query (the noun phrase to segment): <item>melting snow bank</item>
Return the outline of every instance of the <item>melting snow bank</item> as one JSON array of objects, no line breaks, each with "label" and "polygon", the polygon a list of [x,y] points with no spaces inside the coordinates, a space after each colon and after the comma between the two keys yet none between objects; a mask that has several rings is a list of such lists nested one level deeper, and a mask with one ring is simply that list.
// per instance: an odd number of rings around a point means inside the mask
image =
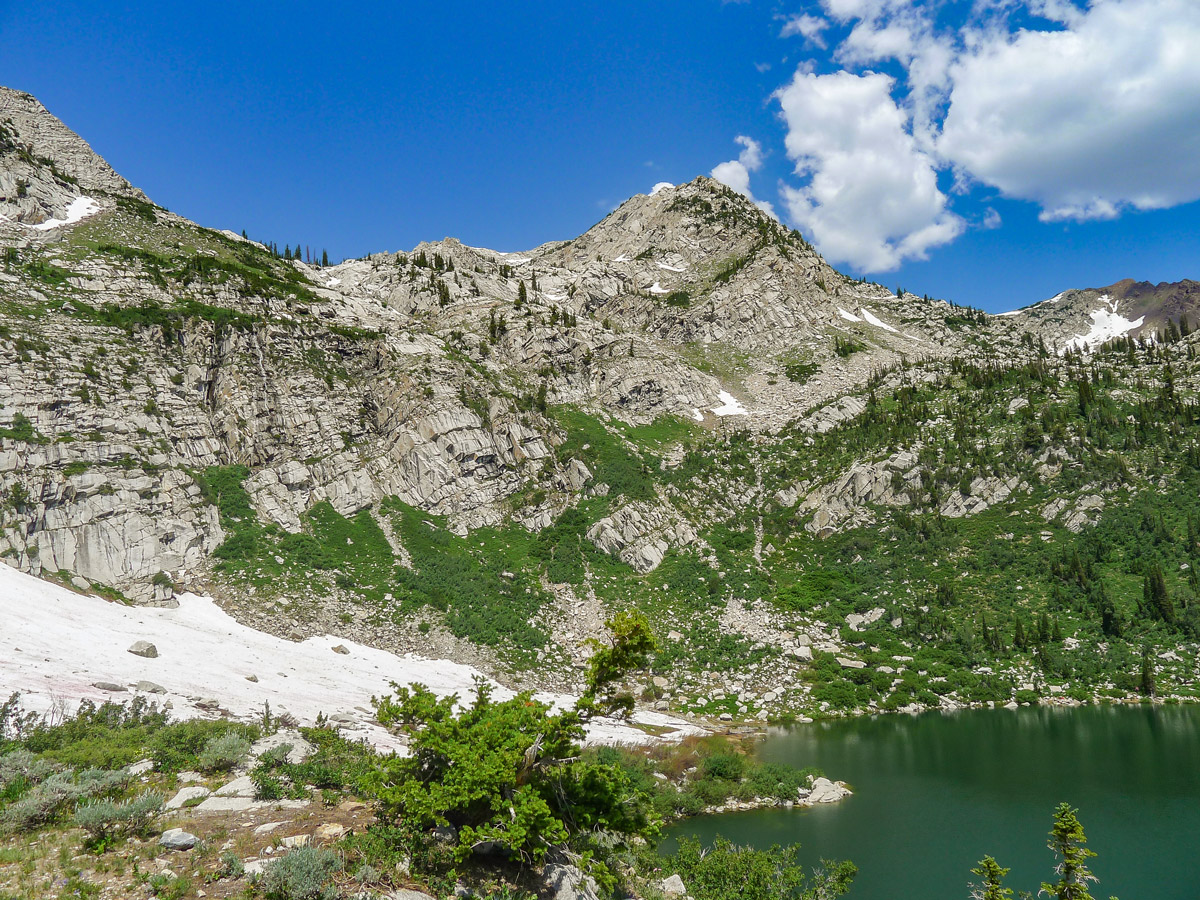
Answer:
[{"label": "melting snow bank", "polygon": [[861,307],[860,311],[864,319],[871,325],[882,328],[890,332],[899,333],[897,329],[879,319],[869,310]]},{"label": "melting snow bank", "polygon": [[30,227],[36,230],[44,231],[66,225],[74,224],[100,211],[100,204],[92,198],[81,196],[72,201],[65,213],[66,219],[50,219],[44,222]]},{"label": "melting snow bank", "polygon": [[[210,699],[237,719],[259,720],[266,700],[276,714],[285,710],[307,725],[323,712],[355,737],[364,737],[380,749],[400,749],[403,742],[374,723],[370,697],[389,692],[391,682],[422,682],[440,697],[453,693],[468,699],[481,673],[466,665],[407,654],[400,656],[325,634],[296,643],[243,626],[219,608],[211,598],[181,594],[178,609],[130,607],[83,595],[0,564],[0,699],[20,691],[23,705],[39,712],[85,699],[122,701],[139,692],[153,694],[152,699],[171,702],[176,718],[205,716]],[[656,740],[633,725],[601,719],[588,728],[588,742],[638,744]],[[678,739],[704,730],[667,715],[645,711],[635,714],[634,721],[662,732],[661,740]],[[128,652],[135,641],[148,641],[157,647],[158,658],[147,658]],[[537,698],[561,707],[575,702],[573,697],[540,693]],[[494,683],[496,699],[507,699],[515,693]]]},{"label": "melting snow bank", "polygon": [[740,402],[739,400],[727,391],[719,391],[719,398],[722,405],[717,407],[712,408],[712,412],[718,416],[737,415],[747,415],[748,411]]},{"label": "melting snow bank", "polygon": [[840,317],[851,322],[862,322],[861,318],[847,311],[838,306],[837,311]]},{"label": "melting snow bank", "polygon": [[649,288],[649,292],[653,294],[660,295],[670,293],[667,289],[662,288],[659,282],[657,281]]},{"label": "melting snow bank", "polygon": [[1109,309],[1099,309],[1091,312],[1092,328],[1087,334],[1077,336],[1069,341],[1062,352],[1073,349],[1090,350],[1142,326],[1144,322],[1144,316],[1134,320],[1127,319],[1115,311],[1116,302],[1106,295],[1099,298],[1100,302],[1109,302]]}]

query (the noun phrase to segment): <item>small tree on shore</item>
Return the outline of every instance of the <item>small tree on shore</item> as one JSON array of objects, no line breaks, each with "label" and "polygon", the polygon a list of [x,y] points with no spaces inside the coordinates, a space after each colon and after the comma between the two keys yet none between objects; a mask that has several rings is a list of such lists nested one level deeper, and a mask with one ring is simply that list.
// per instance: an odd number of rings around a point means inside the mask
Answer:
[{"label": "small tree on shore", "polygon": [[[425,832],[436,827],[453,827],[453,856],[458,863],[485,847],[501,851],[524,863],[541,864],[549,852],[587,844],[601,832],[610,836],[606,843],[619,845],[632,837],[653,837],[659,827],[647,793],[637,788],[622,767],[580,756],[585,724],[598,715],[625,715],[633,706],[632,696],[619,687],[629,673],[644,667],[655,647],[647,622],[640,614],[623,612],[608,622],[609,641],[595,642],[584,693],[574,707],[557,712],[525,691],[503,702],[494,701],[490,684],[480,681],[470,706],[459,709],[457,695],[439,699],[423,685],[393,686],[395,694],[373,699],[380,724],[399,727],[410,735],[410,757],[383,759],[371,781],[381,820],[390,825],[402,823]],[[603,882],[611,882],[612,874],[585,851],[577,859]]]}]

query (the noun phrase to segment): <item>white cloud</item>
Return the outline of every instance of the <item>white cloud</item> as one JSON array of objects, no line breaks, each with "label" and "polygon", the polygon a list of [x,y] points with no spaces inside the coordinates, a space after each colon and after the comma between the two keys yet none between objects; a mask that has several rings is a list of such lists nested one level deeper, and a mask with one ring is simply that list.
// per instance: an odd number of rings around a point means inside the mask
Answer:
[{"label": "white cloud", "polygon": [[[801,13],[788,18],[782,32],[835,43],[831,58],[843,71],[816,75],[810,63],[801,64],[791,82],[775,92],[787,127],[786,147],[803,181],[780,186],[790,216],[830,258],[870,271],[885,270],[957,237],[966,227],[937,185],[938,173],[952,172],[960,194],[984,183],[1007,197],[1037,203],[1042,221],[1112,219],[1129,209],[1164,208],[1200,199],[1200,2],[1196,0],[973,0],[964,21],[950,28],[938,16],[943,5],[922,0],[820,0],[822,17]],[[979,228],[998,228],[1001,218],[989,208],[976,220]],[[899,81],[869,70],[882,65],[901,67]],[[723,163],[723,181],[743,174]]]},{"label": "white cloud", "polygon": [[740,134],[734,141],[743,147],[737,159],[718,164],[710,173],[712,178],[743,195],[769,215],[776,217],[772,204],[766,201],[757,200],[753,195],[750,188],[750,172],[761,170],[763,158],[762,146],[757,140]]},{"label": "white cloud", "polygon": [[1085,13],[1064,2],[1043,3],[1044,14],[1068,23],[1062,30],[991,34],[977,38],[952,64],[949,107],[936,147],[965,177],[993,186],[1008,196],[1038,203],[1043,221],[1116,218],[1123,208],[1152,209],[1169,207],[1200,198],[1200,5],[1193,0],[1096,0]]},{"label": "white cloud", "polygon": [[796,173],[808,181],[800,188],[784,184],[781,189],[792,222],[811,237],[822,253],[834,262],[847,263],[862,271],[884,271],[896,268],[905,258],[925,259],[928,249],[954,240],[964,229],[964,221],[947,209],[947,197],[938,187],[935,160],[918,146],[908,127],[908,116],[892,98],[893,78],[876,72],[857,76],[845,71],[822,76],[802,71],[776,93],[788,131],[785,140],[788,155],[796,164]]},{"label": "white cloud", "polygon": [[796,14],[786,19],[780,33],[780,38],[785,38],[799,35],[813,45],[823,49],[827,46],[822,34],[830,25],[828,21],[822,18],[808,14]]}]

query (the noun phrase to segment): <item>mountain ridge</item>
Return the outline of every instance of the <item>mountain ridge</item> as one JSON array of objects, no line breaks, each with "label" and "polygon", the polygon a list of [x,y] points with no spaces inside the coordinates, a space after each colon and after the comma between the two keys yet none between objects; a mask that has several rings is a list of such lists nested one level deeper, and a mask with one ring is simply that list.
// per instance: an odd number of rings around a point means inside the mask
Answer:
[{"label": "mountain ridge", "polygon": [[[669,696],[649,698],[677,712],[744,717],[942,703],[926,675],[902,690],[892,683],[922,642],[950,648],[965,628],[976,653],[994,624],[1052,612],[1083,636],[1099,633],[1104,605],[1045,554],[1081,543],[1161,488],[1166,457],[1173,477],[1190,477],[1197,340],[1178,326],[1194,286],[1073,291],[1002,317],[850,278],[832,269],[802,237],[708,177],[632,198],[580,236],[513,254],[466,246],[453,237],[324,267],[278,257],[263,245],[196,225],[150,203],[36,102],[18,96],[14,140],[0,148],[0,187],[30,182],[0,229],[0,347],[7,373],[0,386],[0,556],[19,569],[107,596],[168,605],[177,589],[211,593],[239,618],[278,635],[340,634],[365,643],[450,657],[510,680],[570,688],[607,615],[630,604],[653,615],[666,668],[680,667]],[[978,528],[999,548],[1018,540],[1037,565],[1027,603],[986,572],[971,609],[950,602],[973,548],[956,537]],[[1137,604],[1125,569],[1110,589],[1118,618],[1156,635],[1163,622]],[[1053,671],[1018,647],[1006,664],[1011,691]],[[978,679],[954,692],[954,703],[982,702]],[[1181,604],[1194,590],[1178,567],[1169,581]],[[89,198],[97,208],[70,222],[71,204]],[[58,135],[29,149],[17,140],[30,134]],[[1181,530],[1185,509],[1162,512]]]}]

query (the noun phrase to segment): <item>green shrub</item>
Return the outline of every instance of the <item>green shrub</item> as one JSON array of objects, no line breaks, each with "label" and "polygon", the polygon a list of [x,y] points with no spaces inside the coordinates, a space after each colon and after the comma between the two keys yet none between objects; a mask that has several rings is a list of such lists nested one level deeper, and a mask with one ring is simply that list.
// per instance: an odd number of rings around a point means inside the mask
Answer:
[{"label": "green shrub", "polygon": [[221,720],[208,721],[202,720],[190,720],[172,724],[155,732],[150,742],[150,756],[159,772],[174,772],[200,766],[200,755],[210,740],[230,732],[237,734],[248,740],[258,737],[258,729],[253,726]]},{"label": "green shrub", "polygon": [[716,753],[704,759],[701,772],[704,778],[737,781],[741,779],[747,768],[747,760],[742,756],[735,753]]},{"label": "green shrub", "polygon": [[219,866],[217,870],[219,877],[226,878],[241,878],[245,873],[245,868],[242,860],[237,854],[231,851],[226,851],[220,856]]},{"label": "green shrub", "polygon": [[0,831],[24,832],[38,828],[58,820],[68,808],[83,800],[116,794],[125,788],[131,777],[127,772],[90,769],[78,773],[67,771],[54,773],[38,784],[19,799],[0,809]]},{"label": "green shrub", "polygon": [[101,845],[113,837],[131,834],[142,834],[157,814],[162,810],[164,797],[156,792],[148,792],[124,801],[116,801],[109,799],[98,799],[79,805],[75,811],[74,824],[87,832],[91,845]]},{"label": "green shrub", "polygon": [[342,895],[330,882],[340,867],[339,857],[330,850],[310,847],[304,847],[290,852],[269,865],[265,871],[262,886],[264,896],[270,900],[335,900]]},{"label": "green shrub", "polygon": [[216,735],[208,739],[197,758],[198,768],[204,772],[229,771],[238,765],[249,752],[251,744],[240,732],[229,731],[222,734]]},{"label": "green shrub", "polygon": [[675,855],[661,859],[661,871],[679,873],[691,896],[704,900],[760,900],[773,897],[795,897],[807,900],[831,900],[846,893],[858,870],[848,861],[824,863],[821,870],[807,875],[798,860],[798,845],[760,850],[737,846],[719,836],[710,848],[704,848],[695,839],[683,837]]}]

